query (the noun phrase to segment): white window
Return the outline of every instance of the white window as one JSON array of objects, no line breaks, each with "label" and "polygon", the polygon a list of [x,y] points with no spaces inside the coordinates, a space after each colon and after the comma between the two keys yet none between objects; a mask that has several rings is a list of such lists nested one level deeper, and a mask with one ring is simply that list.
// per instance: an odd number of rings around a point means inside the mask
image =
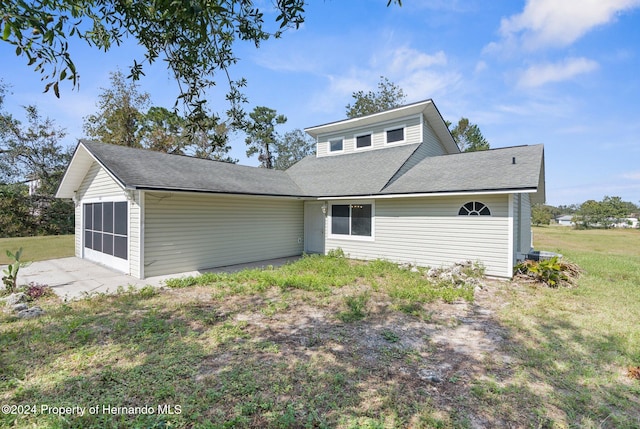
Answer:
[{"label": "white window", "polygon": [[329,140],[329,152],[339,152],[343,151],[343,138],[336,138],[338,139],[333,139]]},{"label": "white window", "polygon": [[385,136],[387,144],[405,142],[405,128],[403,127],[394,128],[385,130]]},{"label": "white window", "polygon": [[355,202],[353,203],[335,203],[331,205],[330,215],[331,219],[330,224],[330,235],[334,238],[345,238],[372,239],[374,235],[374,206],[372,202]]},{"label": "white window", "polygon": [[356,145],[356,149],[366,148],[367,147],[371,147],[372,145],[372,136],[371,132],[366,134],[356,135],[355,137]]}]

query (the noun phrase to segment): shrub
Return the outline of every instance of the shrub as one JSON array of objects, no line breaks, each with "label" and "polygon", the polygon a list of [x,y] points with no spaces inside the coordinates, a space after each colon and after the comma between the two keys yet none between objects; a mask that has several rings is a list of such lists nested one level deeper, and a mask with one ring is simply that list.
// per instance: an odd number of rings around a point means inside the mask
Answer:
[{"label": "shrub", "polygon": [[556,256],[549,259],[538,261],[526,260],[516,265],[514,269],[514,276],[525,276],[534,280],[545,284],[550,287],[555,288],[564,285],[569,286],[573,285],[573,280],[579,276],[580,272],[580,268],[576,265],[568,262],[562,261]]}]

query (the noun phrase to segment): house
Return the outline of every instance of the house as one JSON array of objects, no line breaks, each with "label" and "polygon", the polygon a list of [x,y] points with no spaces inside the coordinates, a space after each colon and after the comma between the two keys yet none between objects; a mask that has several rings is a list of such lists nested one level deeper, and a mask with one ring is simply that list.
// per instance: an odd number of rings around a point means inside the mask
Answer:
[{"label": "house", "polygon": [[384,259],[423,266],[441,266],[464,260],[481,261],[490,276],[511,277],[514,263],[531,250],[530,206],[545,199],[543,145],[519,146],[469,153],[460,153],[442,117],[431,99],[367,116],[320,125],[305,130],[317,140],[317,152],[283,172],[86,141],[80,141],[56,195],[61,198],[73,198],[76,206],[75,252],[78,257],[89,259],[139,278],[310,253],[324,253],[339,248],[355,259]]},{"label": "house", "polygon": [[556,222],[561,226],[574,226],[575,224],[573,221],[573,215],[561,215],[563,216],[559,216],[556,218]]}]

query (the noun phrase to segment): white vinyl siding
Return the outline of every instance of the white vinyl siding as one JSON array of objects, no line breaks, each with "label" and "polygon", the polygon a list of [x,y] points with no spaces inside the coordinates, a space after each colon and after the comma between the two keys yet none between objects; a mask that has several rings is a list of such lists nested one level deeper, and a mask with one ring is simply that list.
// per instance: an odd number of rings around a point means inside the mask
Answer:
[{"label": "white vinyl siding", "polygon": [[134,199],[129,201],[129,253],[130,275],[131,275],[137,278],[143,278],[144,274],[141,270],[141,265],[140,261],[141,255],[141,241],[140,239],[142,234],[141,229],[141,215],[142,211],[141,206],[141,199],[144,198],[144,194],[140,191],[136,191],[134,194]]},{"label": "white vinyl siding", "polygon": [[530,198],[529,194],[517,194],[514,198],[514,236],[515,242],[514,249],[516,253],[516,259],[522,259],[531,249],[531,211]]},{"label": "white vinyl siding", "polygon": [[145,277],[251,262],[267,259],[298,255],[303,251],[304,216],[302,200],[285,199],[150,192],[145,192],[144,201],[145,212],[144,229],[144,243]]},{"label": "white vinyl siding", "polygon": [[[375,240],[371,242],[356,241],[326,237],[326,251],[339,248],[351,257],[357,259],[373,259],[382,258],[401,263],[411,263],[421,266],[438,267],[465,260],[479,261],[483,263],[489,276],[510,277],[509,260],[511,253],[509,242],[508,195],[484,195],[475,197],[435,197],[413,198],[379,199],[375,201]],[[458,216],[459,208],[471,199],[481,201],[491,209],[491,216]]]},{"label": "white vinyl siding", "polygon": [[424,121],[423,126],[423,145],[426,152],[426,156],[433,156],[446,155],[447,153],[444,147],[427,121]]},{"label": "white vinyl siding", "polygon": [[[343,130],[337,133],[319,136],[317,147],[317,157],[351,153],[358,151],[380,149],[392,146],[399,146],[407,144],[421,143],[421,131],[422,125],[419,115],[398,120],[384,122],[373,126],[351,129],[347,131]],[[395,129],[404,127],[404,141],[388,144],[386,142],[386,131]],[[356,149],[356,136],[372,133],[372,145],[368,147]],[[329,141],[343,138],[343,150],[339,152],[330,152]]]}]

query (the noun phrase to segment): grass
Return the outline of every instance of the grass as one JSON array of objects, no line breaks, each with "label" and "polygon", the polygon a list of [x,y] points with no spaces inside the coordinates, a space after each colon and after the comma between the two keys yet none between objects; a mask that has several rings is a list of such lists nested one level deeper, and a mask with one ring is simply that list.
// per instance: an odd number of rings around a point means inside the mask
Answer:
[{"label": "grass", "polygon": [[[640,234],[636,231],[582,231],[536,228],[536,248],[560,252],[586,270],[575,288],[552,288],[507,282],[491,282],[474,295],[474,288],[430,282],[422,273],[400,268],[386,261],[360,262],[338,257],[309,257],[280,268],[174,279],[168,289],[121,290],[118,294],[65,303],[49,298],[38,301],[47,312],[42,318],[24,321],[0,312],[0,404],[35,405],[37,414],[0,414],[0,427],[102,428],[107,427],[174,428],[287,427],[392,428],[544,427],[640,428],[640,382],[627,377],[628,367],[640,365]],[[42,411],[41,406],[84,406],[86,414],[61,416]],[[129,407],[116,414],[109,407]],[[436,382],[426,380],[435,374],[441,379]]]},{"label": "grass", "polygon": [[513,352],[522,363],[514,375],[519,386],[536,385],[540,405],[537,411],[547,426],[606,427],[640,428],[640,384],[626,377],[627,368],[640,365],[640,239],[640,230],[592,230],[580,231],[559,227],[534,228],[535,248],[560,252],[569,260],[581,266],[585,271],[576,288],[552,289],[544,288],[507,290],[509,306],[501,315],[503,322],[510,327],[514,340]]},{"label": "grass", "polygon": [[43,236],[29,237],[7,238],[0,238],[0,265],[12,262],[6,255],[6,249],[14,252],[22,247],[23,248],[22,261],[38,261],[59,258],[74,256],[74,235],[63,235],[61,236]]}]

